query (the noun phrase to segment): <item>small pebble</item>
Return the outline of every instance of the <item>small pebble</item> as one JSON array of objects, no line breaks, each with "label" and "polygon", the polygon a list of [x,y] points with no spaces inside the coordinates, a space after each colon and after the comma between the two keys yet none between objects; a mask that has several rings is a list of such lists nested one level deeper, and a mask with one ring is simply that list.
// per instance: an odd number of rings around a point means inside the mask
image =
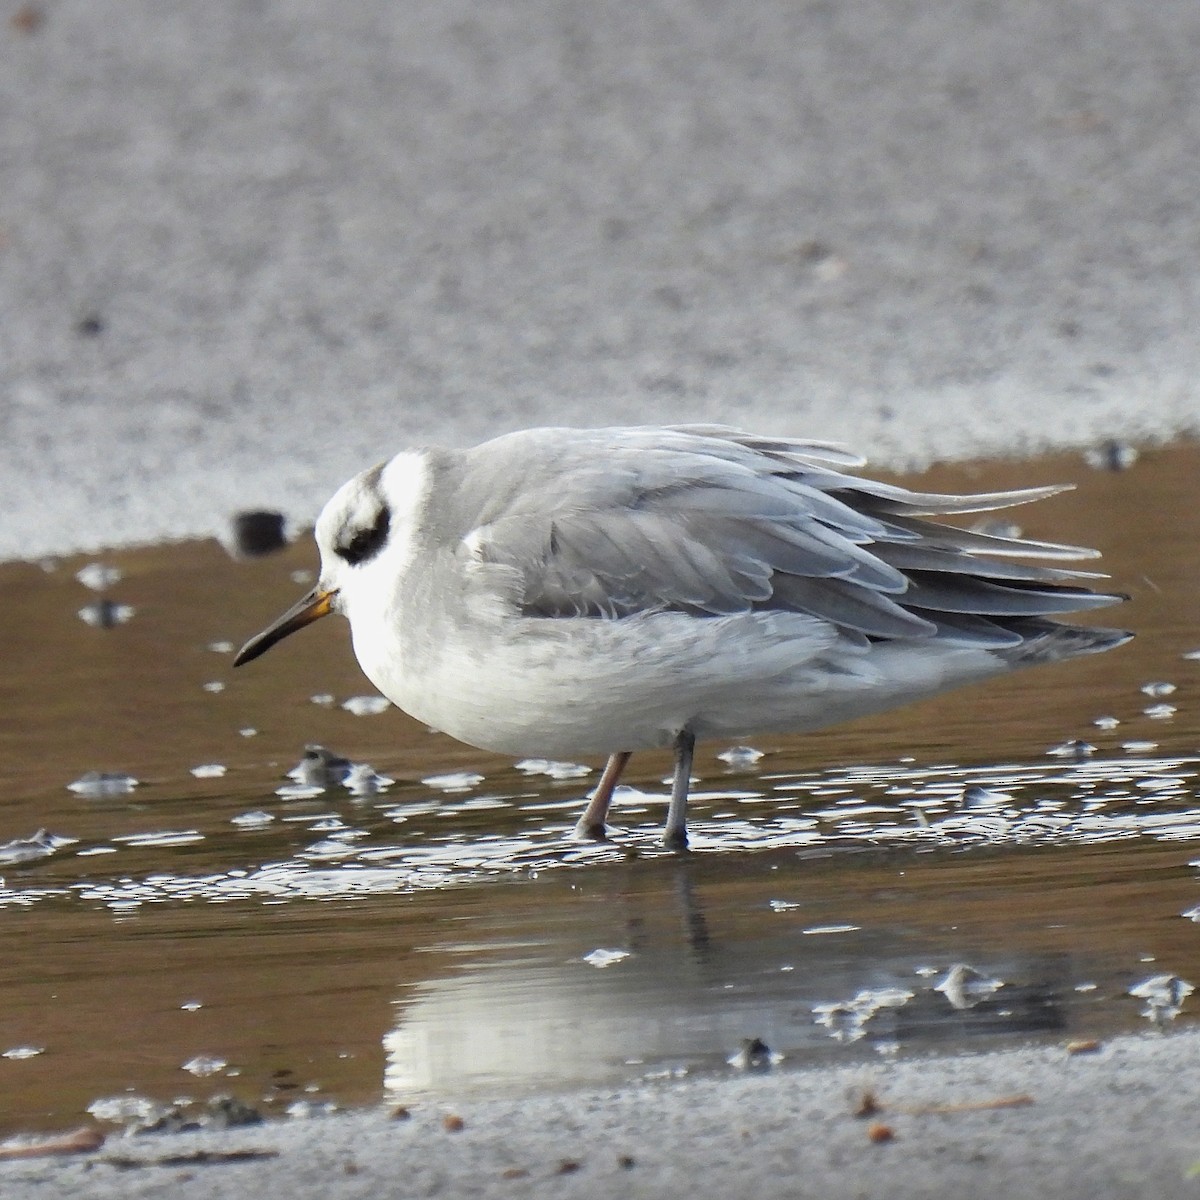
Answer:
[{"label": "small pebble", "polygon": [[235,816],[230,819],[230,823],[240,828],[259,828],[271,824],[275,819],[274,815],[268,812],[260,810],[253,810]]},{"label": "small pebble", "polygon": [[41,1046],[24,1045],[10,1048],[0,1053],[0,1057],[16,1061],[30,1059],[45,1053],[45,1047]]},{"label": "small pebble", "polygon": [[1002,980],[991,978],[968,964],[958,963],[951,967],[942,981],[935,985],[934,990],[943,994],[952,1007],[960,1011],[972,1008],[989,998],[1004,985]]},{"label": "small pebble", "polygon": [[481,774],[469,772],[458,772],[426,777],[421,780],[424,785],[440,790],[450,792],[467,791],[483,782],[485,777]]},{"label": "small pebble", "polygon": [[25,35],[31,35],[39,31],[45,23],[46,18],[45,9],[33,3],[26,3],[17,8],[9,20],[10,27],[16,32]]},{"label": "small pebble", "polygon": [[1156,1024],[1162,1024],[1177,1017],[1182,1010],[1186,1000],[1195,990],[1194,985],[1179,977],[1167,973],[1147,978],[1128,989],[1128,995],[1145,1000],[1147,1005],[1140,1014]]},{"label": "small pebble", "polygon": [[199,1077],[205,1077],[217,1074],[226,1068],[228,1064],[226,1060],[215,1056],[199,1055],[180,1065],[182,1070]]},{"label": "small pebble", "polygon": [[337,1105],[331,1101],[323,1101],[304,1099],[300,1099],[289,1105],[286,1110],[286,1114],[291,1118],[297,1120],[304,1120],[318,1118],[337,1111]]},{"label": "small pebble", "polygon": [[352,766],[349,760],[321,745],[310,744],[305,747],[304,755],[298,764],[287,772],[287,777],[304,786],[322,788],[327,788],[343,782],[349,774]]},{"label": "small pebble", "polygon": [[1072,739],[1068,741],[1050,748],[1046,752],[1049,756],[1082,758],[1092,755],[1097,750],[1094,745],[1080,739]]},{"label": "small pebble", "polygon": [[1136,462],[1139,456],[1137,448],[1126,442],[1115,440],[1109,440],[1085,452],[1085,461],[1095,469],[1117,471],[1126,470]]},{"label": "small pebble", "polygon": [[370,764],[351,764],[342,785],[353,795],[362,797],[376,794],[396,783],[393,778],[377,773]]},{"label": "small pebble", "polygon": [[297,782],[295,783],[282,785],[275,790],[275,794],[282,798],[291,800],[302,799],[310,799],[320,795],[326,791],[325,785]]},{"label": "small pebble", "polygon": [[604,968],[622,961],[631,955],[630,951],[622,949],[613,949],[597,948],[582,957],[582,961],[598,968]]},{"label": "small pebble", "polygon": [[285,519],[282,513],[269,510],[249,510],[235,514],[231,520],[227,538],[223,540],[228,551],[235,557],[244,558],[261,557],[280,550],[288,544]]},{"label": "small pebble", "polygon": [[91,771],[65,786],[70,790],[88,798],[105,798],[128,794],[138,785],[138,780],[128,774]]},{"label": "small pebble", "polygon": [[44,829],[40,829],[31,837],[14,839],[6,843],[0,844],[0,866],[15,866],[47,857],[63,846],[75,844],[77,839],[50,834]]},{"label": "small pebble", "polygon": [[543,775],[556,780],[567,780],[585,777],[592,773],[592,768],[585,765],[544,759],[524,759],[514,763],[516,769],[527,775]]},{"label": "small pebble", "polygon": [[205,1114],[202,1123],[205,1127],[215,1129],[228,1129],[261,1124],[264,1119],[258,1110],[233,1096],[221,1094],[209,1098],[204,1106]]},{"label": "small pebble", "polygon": [[97,1120],[111,1123],[133,1125],[143,1125],[159,1116],[166,1109],[161,1104],[147,1097],[135,1094],[122,1094],[96,1098],[87,1105],[86,1111]]},{"label": "small pebble", "polygon": [[750,766],[756,763],[764,756],[764,752],[748,746],[738,745],[727,749],[716,755],[717,759],[724,762],[729,766],[735,768],[742,768]]},{"label": "small pebble", "polygon": [[128,622],[137,612],[133,606],[117,603],[104,596],[78,610],[79,618],[93,628],[110,629]]},{"label": "small pebble", "polygon": [[1164,697],[1172,694],[1177,690],[1177,686],[1173,683],[1162,681],[1156,681],[1147,683],[1141,687],[1141,691],[1146,695],[1151,697],[1158,698]]},{"label": "small pebble", "polygon": [[120,569],[100,562],[92,562],[77,572],[75,578],[86,587],[97,592],[104,592],[117,583],[124,577]]},{"label": "small pebble", "polygon": [[972,785],[964,788],[960,803],[963,808],[979,810],[988,810],[1003,809],[1012,807],[1014,802],[1011,794],[996,790],[988,789],[978,785]]},{"label": "small pebble", "polygon": [[726,1060],[729,1065],[743,1071],[759,1071],[766,1070],[782,1061],[784,1056],[771,1050],[769,1046],[758,1037],[743,1039],[739,1051]]}]

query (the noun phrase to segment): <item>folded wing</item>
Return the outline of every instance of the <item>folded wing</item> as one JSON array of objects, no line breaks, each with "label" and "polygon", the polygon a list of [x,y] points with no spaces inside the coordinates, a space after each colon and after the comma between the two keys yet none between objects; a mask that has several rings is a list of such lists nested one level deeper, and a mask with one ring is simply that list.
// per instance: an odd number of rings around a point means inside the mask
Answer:
[{"label": "folded wing", "polygon": [[834,446],[751,436],[713,425],[577,432],[567,440],[556,430],[554,462],[545,462],[526,434],[497,440],[471,453],[496,456],[489,473],[518,471],[520,484],[502,492],[491,487],[492,504],[464,539],[459,551],[480,563],[503,564],[519,577],[518,609],[526,615],[553,618],[615,619],[647,611],[683,611],[703,617],[774,609],[808,613],[830,621],[846,633],[874,639],[954,636],[975,645],[1014,646],[1030,631],[1030,619],[1117,603],[1123,596],[1089,590],[1085,583],[1103,576],[1062,567],[1014,562],[1013,557],[1069,561],[1096,557],[1089,549],[974,533],[929,518],[1002,508],[1043,498],[1063,489],[1053,487],[969,496],[923,494],[843,472],[859,461]]}]

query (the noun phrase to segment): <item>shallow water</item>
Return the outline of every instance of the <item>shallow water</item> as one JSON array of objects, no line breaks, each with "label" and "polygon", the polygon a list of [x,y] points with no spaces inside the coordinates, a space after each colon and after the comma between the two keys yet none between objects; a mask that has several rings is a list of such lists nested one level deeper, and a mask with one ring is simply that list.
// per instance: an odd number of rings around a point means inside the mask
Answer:
[{"label": "shallow water", "polygon": [[[729,1067],[744,1038],[760,1038],[794,1065],[1048,1037],[1065,1040],[1192,1018],[1196,997],[1174,1018],[1128,989],[1160,974],[1200,984],[1200,875],[1200,658],[1200,529],[1200,452],[1186,446],[1146,451],[1130,471],[1093,471],[1077,458],[935,470],[920,480],[928,488],[989,489],[1071,478],[1080,490],[1014,513],[1030,536],[1102,546],[1107,570],[1135,599],[1099,618],[1137,630],[1138,641],[1107,655],[1012,677],[815,735],[757,740],[758,762],[727,765],[714,744],[697,753],[692,854],[669,856],[656,843],[666,803],[665,756],[637,756],[616,805],[613,843],[581,846],[567,837],[595,775],[510,762],[428,733],[394,710],[356,717],[339,703],[371,691],[354,666],[343,622],[325,621],[234,674],[227,643],[239,643],[298,595],[316,554],[307,540],[268,560],[236,564],[214,543],[104,555],[124,573],[107,595],[135,610],[127,623],[94,629],[76,614],[97,597],[74,578],[90,558],[0,567],[7,604],[0,726],[0,1126],[72,1125],[100,1097],[197,1098],[230,1091],[270,1112],[306,1105],[459,1099],[476,1091],[590,1084]],[[276,794],[307,743],[321,743],[396,780],[376,793],[356,796],[338,783],[307,798]],[[136,786],[67,790],[91,771],[136,777]],[[196,778],[191,769],[219,763],[225,774]]]}]

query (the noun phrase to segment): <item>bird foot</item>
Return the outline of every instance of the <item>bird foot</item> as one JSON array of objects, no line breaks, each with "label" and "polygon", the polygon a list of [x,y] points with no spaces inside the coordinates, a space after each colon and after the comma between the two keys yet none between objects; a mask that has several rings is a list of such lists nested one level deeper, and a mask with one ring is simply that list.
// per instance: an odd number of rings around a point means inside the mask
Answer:
[{"label": "bird foot", "polygon": [[687,852],[689,848],[686,828],[680,829],[668,829],[663,834],[663,844],[666,849],[677,852]]},{"label": "bird foot", "polygon": [[583,817],[576,825],[574,831],[574,837],[579,840],[585,840],[597,842],[609,842],[608,832],[604,822],[589,821]]}]

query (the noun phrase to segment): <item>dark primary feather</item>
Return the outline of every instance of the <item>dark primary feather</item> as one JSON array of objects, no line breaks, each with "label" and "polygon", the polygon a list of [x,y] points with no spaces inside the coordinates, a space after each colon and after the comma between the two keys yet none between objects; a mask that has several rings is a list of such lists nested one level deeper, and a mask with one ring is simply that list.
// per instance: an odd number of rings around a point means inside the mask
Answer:
[{"label": "dark primary feather", "polygon": [[1079,586],[1095,574],[1008,561],[1014,556],[1069,560],[1094,556],[1086,549],[972,533],[926,518],[1006,507],[1055,494],[1060,487],[970,496],[933,496],[846,474],[837,467],[858,465],[858,460],[831,446],[752,436],[716,426],[651,429],[525,431],[470,450],[470,476],[489,481],[477,508],[463,495],[466,534],[459,553],[516,570],[521,583],[520,610],[529,616],[615,618],[647,611],[680,611],[699,615],[787,609],[828,619],[847,632],[878,639],[950,636],[985,646],[1014,646],[1027,634],[1021,623],[1050,614],[1108,605],[1123,598]]}]

